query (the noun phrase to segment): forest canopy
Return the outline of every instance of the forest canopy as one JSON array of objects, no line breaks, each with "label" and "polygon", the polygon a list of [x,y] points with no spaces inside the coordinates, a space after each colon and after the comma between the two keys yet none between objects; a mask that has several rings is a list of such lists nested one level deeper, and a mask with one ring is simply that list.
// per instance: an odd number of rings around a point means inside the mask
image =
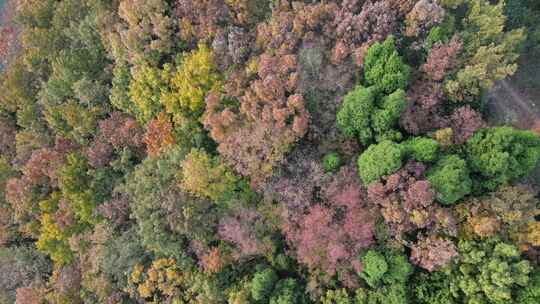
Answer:
[{"label": "forest canopy", "polygon": [[490,119],[495,88],[524,68],[531,58],[540,58],[540,6],[533,0],[34,0],[6,0],[0,19],[0,303],[33,304],[117,304],[121,303],[218,304],[540,304],[540,119],[528,128]]}]

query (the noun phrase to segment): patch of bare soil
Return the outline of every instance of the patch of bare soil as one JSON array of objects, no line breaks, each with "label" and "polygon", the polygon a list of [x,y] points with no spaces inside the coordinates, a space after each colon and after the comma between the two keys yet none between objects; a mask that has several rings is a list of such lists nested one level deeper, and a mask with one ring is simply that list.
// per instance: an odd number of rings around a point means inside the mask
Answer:
[{"label": "patch of bare soil", "polygon": [[540,119],[540,100],[534,96],[533,92],[528,92],[529,90],[521,88],[510,79],[501,81],[496,84],[489,94],[489,100],[487,105],[488,121],[492,124],[496,125],[505,124],[509,124],[521,129],[531,129],[536,121]]}]

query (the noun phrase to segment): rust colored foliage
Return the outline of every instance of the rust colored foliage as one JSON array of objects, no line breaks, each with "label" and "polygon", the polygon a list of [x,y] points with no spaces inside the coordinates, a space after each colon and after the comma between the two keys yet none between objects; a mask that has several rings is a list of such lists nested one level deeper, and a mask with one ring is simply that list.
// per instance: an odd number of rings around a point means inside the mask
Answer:
[{"label": "rust colored foliage", "polygon": [[[293,144],[307,132],[310,116],[305,108],[306,99],[302,97],[306,92],[328,87],[331,96],[318,97],[314,94],[315,111],[335,112],[340,100],[336,96],[351,87],[356,63],[362,60],[356,56],[364,52],[367,44],[382,40],[397,29],[396,13],[386,1],[366,2],[362,6],[358,0],[346,0],[339,4],[332,2],[326,3],[279,2],[273,11],[270,21],[258,24],[255,42],[256,48],[263,54],[251,58],[243,69],[235,71],[225,81],[223,94],[215,93],[208,97],[204,123],[213,139],[219,144],[218,150],[237,172],[250,177],[255,184],[271,174],[273,166],[281,163]],[[333,118],[317,119],[313,132],[321,136],[330,132],[316,132],[317,128],[325,130],[334,125]],[[214,43],[224,52],[226,43],[224,37]],[[334,107],[327,107],[328,100],[337,103]]]},{"label": "rust colored foliage", "polygon": [[428,0],[421,0],[416,3],[411,11],[407,14],[405,22],[406,24],[406,28],[405,33],[409,36],[415,36],[424,33],[428,30],[433,26],[442,22],[445,16],[445,12],[443,8],[438,5],[436,1]]},{"label": "rust colored foliage", "polygon": [[3,2],[2,12],[1,10],[0,13],[0,64],[6,66],[10,64],[21,50],[21,42],[19,38],[20,30],[14,19],[16,9],[17,1],[12,0],[8,0]]},{"label": "rust colored foliage", "polygon": [[113,160],[115,151],[118,152],[125,148],[129,148],[136,152],[141,153],[143,144],[143,131],[135,119],[118,111],[111,113],[110,117],[99,122],[99,134],[89,146],[84,151],[90,165],[95,168],[103,167]]},{"label": "rust colored foliage", "polygon": [[271,250],[270,244],[265,243],[256,233],[255,229],[260,222],[263,221],[262,215],[252,209],[247,209],[243,208],[238,210],[232,215],[221,219],[218,229],[218,233],[221,239],[231,242],[235,245],[236,250],[233,254],[234,258],[239,259],[257,255],[263,255]]},{"label": "rust colored foliage", "polygon": [[321,270],[324,274],[322,280],[327,281],[335,275],[347,286],[352,287],[358,286],[358,281],[353,274],[361,269],[357,258],[360,251],[372,244],[374,223],[372,214],[366,207],[364,193],[361,188],[354,166],[348,166],[342,168],[328,186],[327,190],[323,194],[325,204],[313,204],[296,224],[290,223],[284,227],[288,241],[296,248],[296,254],[299,261],[308,267],[312,274],[317,275]]},{"label": "rust colored foliage", "polygon": [[88,162],[92,167],[97,168],[103,167],[107,165],[113,158],[113,150],[112,146],[108,143],[101,139],[96,139],[90,146],[85,149],[85,155],[88,160]]},{"label": "rust colored foliage", "polygon": [[126,147],[134,149],[140,148],[143,144],[143,130],[134,118],[117,111],[110,113],[110,117],[99,122],[100,136],[118,150]]},{"label": "rust colored foliage", "polygon": [[222,25],[227,23],[229,19],[229,10],[224,0],[176,0],[174,6],[174,15],[178,20],[180,32],[180,36],[183,40],[188,42],[192,46],[196,45],[198,40],[212,39],[217,33],[221,29]]},{"label": "rust colored foliage", "polygon": [[6,184],[6,191],[5,196],[6,200],[10,205],[14,213],[15,219],[19,225],[19,229],[25,236],[33,236],[38,231],[39,213],[39,202],[44,199],[47,194],[58,186],[58,171],[64,164],[67,153],[68,153],[77,147],[70,141],[57,136],[54,147],[44,147],[33,151],[27,162],[21,168],[22,176],[10,179]]},{"label": "rust colored foliage", "polygon": [[449,42],[445,44],[438,42],[430,49],[425,63],[420,68],[421,71],[425,73],[426,77],[430,80],[439,82],[443,80],[446,75],[456,67],[457,63],[457,55],[461,52],[463,45],[459,37],[456,34]]},{"label": "rust colored foliage", "polygon": [[449,119],[449,127],[451,127],[453,131],[453,140],[455,144],[464,144],[468,139],[474,135],[475,131],[486,126],[486,124],[482,118],[481,114],[477,112],[468,105],[459,108],[455,110],[452,114]]},{"label": "rust colored foliage", "polygon": [[207,253],[202,256],[200,261],[201,265],[205,272],[211,273],[215,273],[220,271],[224,265],[223,257],[222,256],[220,252],[219,248],[215,247],[210,249]]},{"label": "rust colored foliage", "polygon": [[534,217],[540,214],[540,210],[538,206],[538,200],[534,197],[534,193],[529,187],[517,185],[519,186],[503,186],[498,191],[491,193],[485,197],[481,198],[473,198],[455,207],[456,214],[461,222],[463,223],[462,228],[466,234],[486,238],[502,233],[514,241],[523,250],[533,249],[530,247],[540,245],[539,230],[540,227],[536,224]]},{"label": "rust colored foliage", "polygon": [[31,217],[37,219],[38,215],[36,211],[36,207],[32,208],[30,205],[31,187],[20,178],[12,178],[7,181],[5,191],[5,196],[6,200],[10,205],[14,213],[13,212],[14,217],[17,222],[26,222],[28,217]]},{"label": "rust colored foliage", "polygon": [[25,287],[17,288],[16,293],[16,300],[15,304],[41,304],[44,297],[45,292],[43,288],[36,286],[37,287],[30,286]]},{"label": "rust colored foliage", "polygon": [[285,233],[291,229],[295,229],[298,225],[302,217],[315,199],[314,197],[320,189],[326,188],[330,181],[330,176],[326,174],[321,166],[319,158],[305,149],[295,149],[284,164],[280,175],[276,176],[266,183],[262,191],[267,201],[276,201],[282,203],[283,207],[281,211],[281,216],[283,223]]},{"label": "rust colored foliage", "polygon": [[[374,2],[370,1],[365,1],[355,23],[355,27],[356,31],[361,32],[363,40],[367,42],[374,41],[382,41],[397,30],[397,18],[396,11],[392,9],[389,1],[378,1]],[[349,0],[344,2],[346,2],[352,5],[359,2],[356,0]],[[343,8],[347,9],[347,6],[343,4]]]},{"label": "rust colored foliage", "polygon": [[48,183],[53,186],[57,185],[57,171],[63,164],[65,155],[62,154],[52,149],[46,148],[42,148],[42,149],[34,151],[22,170],[24,181],[28,183],[32,186],[39,184],[46,184]]},{"label": "rust colored foliage", "polygon": [[14,226],[14,221],[13,214],[11,208],[7,207],[0,207],[0,246],[6,246],[14,237],[15,232],[13,228]]},{"label": "rust colored foliage", "polygon": [[251,82],[245,93],[240,99],[240,106],[239,113],[234,113],[232,109],[221,110],[223,100],[217,96],[210,96],[207,101],[207,110],[204,121],[212,136],[219,144],[218,150],[237,172],[251,177],[253,182],[258,182],[267,177],[272,171],[273,166],[281,162],[285,153],[290,149],[291,145],[305,134],[309,118],[309,114],[304,107],[304,101],[302,95],[294,93],[297,79],[296,68],[296,56],[292,55],[280,57],[276,56],[263,55],[259,58],[258,67],[258,78]]},{"label": "rust colored foliage", "polygon": [[431,272],[447,265],[452,261],[452,259],[458,255],[456,247],[452,241],[444,239],[436,235],[432,235],[428,237],[422,236],[412,247],[411,255],[410,259],[412,263],[417,265]]},{"label": "rust colored foliage", "polygon": [[415,135],[420,135],[441,127],[447,123],[442,113],[441,104],[443,101],[443,94],[441,86],[439,83],[421,81],[417,81],[412,85],[410,90],[407,93],[407,97],[409,101],[406,108],[402,114],[400,122],[401,126],[408,132]]},{"label": "rust colored foliage", "polygon": [[146,145],[148,155],[152,156],[156,156],[161,152],[167,147],[173,145],[175,141],[173,134],[173,127],[169,117],[164,113],[160,113],[156,118],[149,122],[146,128],[143,140]]},{"label": "rust colored foliage", "polygon": [[16,49],[17,37],[17,32],[13,26],[4,25],[0,27],[0,63],[4,65],[8,63],[10,59],[13,55],[14,49]]},{"label": "rust colored foliage", "polygon": [[426,228],[435,231],[443,231],[450,234],[455,234],[454,221],[446,209],[440,207],[434,202],[435,194],[428,181],[424,179],[425,166],[422,163],[410,162],[397,172],[385,178],[380,182],[373,183],[368,186],[368,201],[371,205],[379,207],[387,228],[391,235],[399,241],[403,241],[403,234],[409,232]]},{"label": "rust colored foliage", "polygon": [[[443,108],[445,99],[441,83],[445,77],[457,64],[456,58],[462,48],[462,43],[458,36],[454,36],[450,42],[443,44],[438,42],[431,48],[426,61],[420,68],[423,73],[416,81],[408,92],[409,103],[401,118],[401,126],[410,133],[416,135],[424,134],[439,128],[443,128],[449,126],[449,120],[444,114]],[[465,130],[457,136],[456,141],[460,142],[463,138],[469,136]],[[472,115],[473,122],[470,123],[475,125],[477,120],[476,115]],[[465,113],[459,112],[458,116]],[[469,125],[468,129],[474,128]]]},{"label": "rust colored foliage", "polygon": [[55,138],[54,149],[54,150],[63,155],[66,155],[74,151],[79,148],[79,145],[68,139],[58,136]]},{"label": "rust colored foliage", "polygon": [[77,304],[83,302],[80,296],[81,282],[82,278],[80,269],[78,263],[73,263],[75,264],[60,267],[54,270],[50,280],[52,283],[52,291],[47,294],[47,298],[54,302],[65,302]]}]

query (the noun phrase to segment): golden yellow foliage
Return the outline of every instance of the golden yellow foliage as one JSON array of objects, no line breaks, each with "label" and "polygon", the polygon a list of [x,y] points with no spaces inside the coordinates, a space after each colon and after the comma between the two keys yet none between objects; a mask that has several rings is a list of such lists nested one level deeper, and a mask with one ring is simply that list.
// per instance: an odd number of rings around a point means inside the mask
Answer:
[{"label": "golden yellow foliage", "polygon": [[204,150],[193,149],[186,157],[182,164],[182,168],[180,174],[180,186],[183,190],[196,196],[209,198],[214,201],[218,201],[227,197],[234,189],[237,182],[237,178],[229,168],[223,164],[215,157],[210,156]]},{"label": "golden yellow foliage", "polygon": [[[169,84],[171,90],[162,94],[161,98],[161,102],[165,107],[168,113],[175,115],[180,114],[184,116],[200,116],[204,108],[204,100],[207,93],[211,90],[220,86],[221,77],[214,62],[213,54],[209,48],[202,44],[197,49],[186,55],[181,64],[171,78]],[[169,69],[166,65],[165,70]]]}]

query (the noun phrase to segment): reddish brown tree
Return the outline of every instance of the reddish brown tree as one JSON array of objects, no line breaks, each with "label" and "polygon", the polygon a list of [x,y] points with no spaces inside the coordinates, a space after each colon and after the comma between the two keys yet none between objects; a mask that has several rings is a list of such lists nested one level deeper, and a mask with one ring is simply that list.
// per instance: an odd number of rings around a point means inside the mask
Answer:
[{"label": "reddish brown tree", "polygon": [[57,185],[57,178],[58,180],[57,172],[64,162],[65,155],[62,154],[52,149],[46,148],[42,148],[42,149],[34,151],[22,170],[24,176],[23,179],[32,186],[39,184],[49,184],[53,186]]},{"label": "reddish brown tree", "polygon": [[[444,113],[445,97],[442,88],[441,82],[445,77],[455,66],[457,62],[456,57],[461,50],[462,46],[461,40],[455,35],[450,42],[446,44],[436,43],[430,51],[427,60],[420,68],[423,73],[413,84],[407,94],[409,101],[406,108],[401,117],[400,123],[405,130],[412,134],[417,135],[423,134],[441,128],[449,127],[449,118]],[[474,121],[470,124],[475,125],[476,118],[471,117]],[[459,134],[460,138],[465,134]]]},{"label": "reddish brown tree", "polygon": [[228,24],[230,12],[229,9],[223,0],[176,0],[174,6],[174,14],[178,21],[180,32],[180,37],[194,47],[198,40],[205,39],[211,40],[222,28],[223,24]]},{"label": "reddish brown tree", "polygon": [[85,155],[88,160],[88,162],[92,167],[97,168],[103,167],[107,165],[113,158],[113,147],[108,143],[100,139],[96,139],[90,146],[85,149]]},{"label": "reddish brown tree", "polygon": [[406,24],[406,35],[411,36],[415,36],[424,33],[428,30],[433,26],[442,22],[445,16],[445,12],[443,8],[438,5],[436,1],[428,0],[419,0],[414,6],[411,11],[407,14],[405,22]]},{"label": "reddish brown tree", "polygon": [[428,79],[434,81],[442,81],[449,72],[457,66],[457,55],[461,52],[463,44],[459,36],[455,35],[448,43],[444,44],[439,42],[435,43],[430,50],[425,64],[420,67],[420,70],[425,73]]},{"label": "reddish brown tree", "polygon": [[412,263],[417,265],[431,272],[447,265],[452,261],[452,259],[458,255],[456,248],[452,241],[444,239],[436,235],[432,235],[428,237],[422,236],[412,247],[411,255],[410,259]]},{"label": "reddish brown tree", "polygon": [[201,258],[201,262],[200,260],[201,265],[205,272],[211,273],[215,273],[220,271],[224,265],[224,263],[223,258],[219,249],[219,248],[215,247],[210,249],[209,249],[207,253],[205,253]]},{"label": "reddish brown tree", "polygon": [[358,281],[353,274],[361,269],[357,257],[361,250],[369,246],[373,240],[373,231],[374,227],[373,216],[365,204],[365,195],[360,186],[354,165],[342,168],[338,174],[328,186],[327,190],[322,193],[323,202],[319,204],[314,204],[296,221],[285,221],[284,231],[290,244],[296,248],[296,254],[299,261],[307,266],[314,276],[318,277],[320,273],[325,273],[319,279],[325,281],[337,275],[339,280],[349,287],[358,286]]},{"label": "reddish brown tree", "polygon": [[297,83],[296,64],[296,56],[290,55],[282,57],[263,55],[259,58],[258,67],[258,78],[251,82],[249,87],[240,98],[240,104],[239,113],[235,113],[236,109],[223,109],[224,99],[216,96],[210,97],[207,103],[207,109],[204,120],[206,126],[210,131],[213,138],[219,143],[218,150],[237,172],[250,177],[254,183],[260,182],[270,174],[274,166],[282,161],[285,153],[296,140],[305,134],[309,118],[309,114],[304,107],[304,101],[302,95],[293,93]]},{"label": "reddish brown tree", "polygon": [[443,208],[434,203],[435,193],[430,184],[424,177],[425,167],[422,163],[410,162],[397,172],[385,178],[380,182],[373,183],[368,186],[368,202],[374,206],[379,207],[386,226],[391,235],[398,241],[403,241],[404,233],[426,228],[436,231],[443,231],[450,234],[455,234],[454,221],[450,218]]},{"label": "reddish brown tree", "polygon": [[16,304],[41,304],[44,297],[45,292],[44,288],[36,286],[37,287],[28,286],[26,287],[22,287],[17,289],[16,292]]},{"label": "reddish brown tree", "polygon": [[466,142],[470,137],[472,137],[475,131],[486,126],[486,124],[482,118],[481,114],[477,112],[469,106],[464,106],[455,110],[449,119],[449,127],[451,127],[453,131],[454,139],[454,144],[462,144]]},{"label": "reddish brown tree", "polygon": [[233,258],[240,259],[256,255],[262,255],[271,251],[271,244],[264,241],[259,233],[262,232],[260,228],[266,226],[264,223],[264,219],[261,214],[254,210],[242,208],[238,210],[231,215],[222,219],[219,224],[218,233],[221,239],[231,242],[235,245],[236,250],[233,254]]},{"label": "reddish brown tree", "polygon": [[446,124],[445,118],[443,116],[441,106],[443,99],[443,93],[440,84],[430,82],[416,81],[407,93],[408,102],[406,108],[402,114],[400,121],[401,126],[408,132],[415,135],[423,134],[441,127]]},{"label": "reddish brown tree", "polygon": [[150,121],[146,127],[146,132],[144,136],[143,140],[146,145],[147,149],[147,153],[151,156],[155,156],[159,154],[162,150],[169,146],[174,144],[175,140],[172,132],[173,128],[169,117],[164,113],[160,113],[156,118]]},{"label": "reddish brown tree", "polygon": [[116,149],[120,149],[127,147],[137,149],[143,145],[143,130],[134,118],[120,112],[116,111],[110,114],[109,118],[102,120],[99,124],[100,136],[109,143]]},{"label": "reddish brown tree", "polygon": [[15,58],[22,48],[21,47],[21,43],[19,36],[21,31],[17,23],[16,24],[14,18],[16,14],[17,1],[11,0],[3,2],[2,10],[0,13],[0,64],[6,66],[13,62]]}]

